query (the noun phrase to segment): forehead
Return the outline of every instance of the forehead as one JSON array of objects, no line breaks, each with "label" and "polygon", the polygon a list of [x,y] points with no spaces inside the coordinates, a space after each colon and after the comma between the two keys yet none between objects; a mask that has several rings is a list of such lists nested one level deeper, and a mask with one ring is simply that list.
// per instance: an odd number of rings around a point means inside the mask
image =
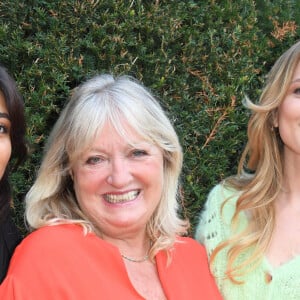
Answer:
[{"label": "forehead", "polygon": [[97,127],[97,125],[89,132],[84,132],[87,134],[80,134],[79,138],[73,139],[73,143],[71,149],[68,153],[73,158],[70,160],[75,160],[86,152],[92,149],[102,149],[115,147],[118,145],[130,145],[139,143],[146,139],[141,136],[129,125],[127,121],[123,120],[120,122],[113,122],[110,120],[106,120],[101,126]]},{"label": "forehead", "polygon": [[102,141],[103,142],[116,142],[118,141],[124,143],[124,142],[129,144],[138,142],[145,141],[145,137],[144,137],[140,134],[132,127],[129,124],[126,120],[122,120],[120,123],[112,124],[112,122],[110,121],[106,122],[99,132],[98,131],[98,136]]}]

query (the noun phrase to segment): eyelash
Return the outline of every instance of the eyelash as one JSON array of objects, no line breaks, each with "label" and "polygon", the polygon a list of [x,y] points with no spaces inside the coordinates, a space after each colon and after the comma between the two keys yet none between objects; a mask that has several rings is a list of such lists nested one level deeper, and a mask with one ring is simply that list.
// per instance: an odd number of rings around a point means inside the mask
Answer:
[{"label": "eyelash", "polygon": [[300,94],[300,88],[296,88],[294,91],[294,94]]},{"label": "eyelash", "polygon": [[[86,160],[86,164],[91,165],[95,165],[104,161],[105,159],[105,158],[97,156],[94,156],[90,157]],[[139,157],[146,156],[148,153],[144,150],[136,149],[130,152],[130,156],[135,157]]]},{"label": "eyelash", "polygon": [[86,162],[88,165],[94,165],[98,164],[98,163],[103,161],[104,159],[100,157],[94,156],[93,157],[89,157]]},{"label": "eyelash", "polygon": [[7,134],[9,131],[7,127],[8,126],[2,125],[0,125],[0,134]]},{"label": "eyelash", "polygon": [[144,150],[136,149],[132,151],[132,156],[138,157],[147,155],[147,152]]}]

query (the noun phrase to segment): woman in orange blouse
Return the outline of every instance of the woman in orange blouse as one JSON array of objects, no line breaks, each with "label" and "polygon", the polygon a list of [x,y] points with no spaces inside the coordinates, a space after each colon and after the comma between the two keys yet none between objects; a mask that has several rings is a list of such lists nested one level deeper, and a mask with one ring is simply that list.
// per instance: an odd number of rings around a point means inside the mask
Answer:
[{"label": "woman in orange blouse", "polygon": [[178,180],[182,163],[182,151],[174,128],[156,100],[140,83],[128,77],[120,77],[116,79],[109,75],[95,76],[77,88],[57,122],[50,136],[44,158],[36,180],[26,198],[26,212],[27,220],[33,231],[15,251],[7,276],[0,288],[0,299],[80,300],[85,299],[221,299],[209,270],[206,255],[201,245],[189,238],[183,236],[187,233],[188,222],[179,218],[177,214],[178,206],[177,202]]}]

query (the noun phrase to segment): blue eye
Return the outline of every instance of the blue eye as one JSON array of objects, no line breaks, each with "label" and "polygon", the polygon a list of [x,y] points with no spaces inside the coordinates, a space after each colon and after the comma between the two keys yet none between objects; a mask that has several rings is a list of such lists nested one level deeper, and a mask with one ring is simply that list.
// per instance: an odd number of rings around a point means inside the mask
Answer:
[{"label": "blue eye", "polygon": [[135,157],[141,157],[147,155],[147,152],[144,150],[136,149],[132,151],[132,155]]},{"label": "blue eye", "polygon": [[95,165],[103,161],[104,159],[100,157],[96,156],[91,156],[93,157],[89,157],[86,162],[87,164],[91,165]]}]

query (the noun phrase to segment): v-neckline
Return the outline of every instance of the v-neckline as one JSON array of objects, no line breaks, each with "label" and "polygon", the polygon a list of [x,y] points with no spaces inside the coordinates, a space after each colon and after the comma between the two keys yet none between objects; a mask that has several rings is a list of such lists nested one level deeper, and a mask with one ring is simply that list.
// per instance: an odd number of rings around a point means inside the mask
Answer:
[{"label": "v-neckline", "polygon": [[292,258],[281,264],[276,266],[271,263],[266,255],[264,255],[263,259],[263,263],[266,267],[267,269],[273,273],[276,272],[280,272],[282,269],[289,268],[290,263],[291,264],[294,264],[296,261],[300,259],[300,254],[298,255],[296,255]]}]

